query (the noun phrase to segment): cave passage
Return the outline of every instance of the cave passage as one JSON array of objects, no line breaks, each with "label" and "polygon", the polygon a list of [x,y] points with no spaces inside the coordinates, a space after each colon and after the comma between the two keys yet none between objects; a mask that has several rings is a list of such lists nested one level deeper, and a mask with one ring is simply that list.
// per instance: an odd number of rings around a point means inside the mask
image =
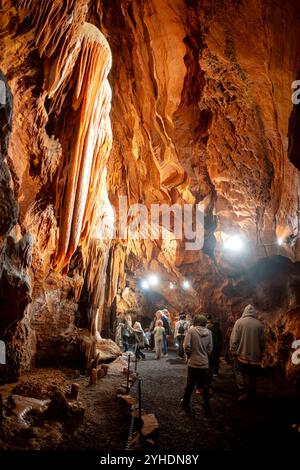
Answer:
[{"label": "cave passage", "polygon": [[[300,0],[4,0],[0,7],[0,446],[0,462],[6,451],[144,451],[206,449],[232,450],[298,446],[300,432],[300,104]],[[222,353],[220,373],[210,382],[213,361]],[[157,361],[152,350],[144,349],[146,336],[155,342]],[[255,373],[259,371],[258,389],[255,397]],[[190,393],[196,380],[199,393]],[[226,338],[226,349],[219,338]],[[180,359],[173,347],[177,343]],[[141,397],[143,410],[137,408]]]}]

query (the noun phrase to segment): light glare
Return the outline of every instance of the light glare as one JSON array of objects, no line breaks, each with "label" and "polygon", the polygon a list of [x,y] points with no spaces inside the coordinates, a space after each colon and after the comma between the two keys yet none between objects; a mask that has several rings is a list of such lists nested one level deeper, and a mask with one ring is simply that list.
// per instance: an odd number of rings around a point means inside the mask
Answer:
[{"label": "light glare", "polygon": [[143,289],[147,289],[149,288],[149,284],[147,280],[142,280],[141,282],[141,286]]},{"label": "light glare", "polygon": [[155,286],[157,285],[159,281],[158,277],[154,274],[150,275],[148,278],[148,282],[151,286]]},{"label": "light glare", "polygon": [[236,235],[229,237],[224,243],[224,248],[231,251],[235,251],[237,252],[242,250],[243,248],[243,242],[239,236],[237,235]]}]

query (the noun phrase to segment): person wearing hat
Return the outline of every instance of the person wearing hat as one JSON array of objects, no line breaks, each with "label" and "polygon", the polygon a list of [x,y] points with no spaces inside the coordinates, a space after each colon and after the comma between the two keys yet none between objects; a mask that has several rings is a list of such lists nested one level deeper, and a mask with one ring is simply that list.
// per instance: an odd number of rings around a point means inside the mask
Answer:
[{"label": "person wearing hat", "polygon": [[195,385],[200,389],[203,389],[203,400],[204,410],[206,413],[210,413],[209,398],[209,355],[211,354],[213,347],[212,335],[210,330],[206,327],[207,323],[207,318],[203,315],[195,315],[193,321],[193,326],[188,330],[184,340],[184,349],[188,359],[187,363],[188,367],[187,380],[184,395],[181,401],[181,407],[188,412],[190,408],[190,401]]}]

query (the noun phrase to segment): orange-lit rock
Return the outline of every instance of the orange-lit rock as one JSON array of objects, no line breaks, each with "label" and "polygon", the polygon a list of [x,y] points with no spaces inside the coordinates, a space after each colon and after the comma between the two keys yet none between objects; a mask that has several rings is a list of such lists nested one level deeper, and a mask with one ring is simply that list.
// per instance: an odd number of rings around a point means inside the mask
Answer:
[{"label": "orange-lit rock", "polygon": [[[27,341],[34,345],[32,357],[16,361],[29,367],[36,358],[49,358],[54,334],[61,338],[61,356],[66,357],[80,341],[80,328],[91,333],[88,357],[93,356],[97,337],[102,330],[109,334],[116,310],[132,309],[140,315],[150,317],[156,307],[166,305],[172,310],[209,311],[221,317],[225,327],[228,314],[240,312],[245,303],[256,301],[259,310],[280,342],[280,321],[294,339],[298,333],[287,312],[298,312],[299,302],[297,291],[300,282],[299,255],[299,181],[297,149],[298,114],[291,100],[291,83],[299,77],[300,17],[298,2],[252,0],[248,2],[225,1],[137,0],[116,2],[80,0],[44,2],[6,0],[2,6],[0,45],[1,70],[6,78],[13,98],[12,128],[7,152],[3,152],[5,170],[0,175],[1,241],[0,250],[0,273],[3,268],[9,239],[18,247],[26,237],[32,237],[32,262],[26,268],[26,281],[20,286],[6,267],[2,280],[1,301],[8,302],[4,289],[12,295],[32,291],[30,303],[11,315],[20,321],[12,336],[26,350]],[[205,240],[203,250],[187,251],[165,226],[166,240],[102,239],[112,222],[112,210],[121,195],[128,197],[128,204],[143,203],[150,210],[150,204],[202,204],[205,208]],[[231,256],[223,251],[223,240],[232,233],[239,233],[246,242],[246,252]],[[152,296],[139,291],[139,280],[149,271],[158,272],[162,281]],[[181,284],[185,277],[191,281],[191,288],[183,291]],[[21,272],[21,255],[14,268]],[[53,319],[53,333],[49,332],[49,318]],[[277,236],[285,240],[281,246],[277,245]],[[2,124],[1,136],[9,136]],[[171,281],[177,289],[168,289]]]}]

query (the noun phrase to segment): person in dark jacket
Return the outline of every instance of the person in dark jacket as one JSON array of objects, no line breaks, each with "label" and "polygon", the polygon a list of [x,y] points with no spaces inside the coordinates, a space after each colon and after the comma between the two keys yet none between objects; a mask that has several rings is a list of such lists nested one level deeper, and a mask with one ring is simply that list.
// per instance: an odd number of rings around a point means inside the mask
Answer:
[{"label": "person in dark jacket", "polygon": [[210,330],[206,327],[207,323],[206,317],[202,315],[195,315],[193,322],[193,326],[189,328],[184,340],[184,348],[185,352],[188,357],[188,370],[187,381],[183,398],[181,401],[181,407],[188,412],[190,404],[190,399],[196,384],[199,389],[203,389],[204,412],[208,413],[210,412],[209,401],[209,356],[211,353],[213,348],[212,335]]},{"label": "person in dark jacket", "polygon": [[207,328],[211,331],[212,335],[213,343],[213,349],[209,359],[210,381],[211,381],[214,375],[218,375],[220,363],[220,358],[222,350],[223,342],[223,335],[221,330],[219,321],[213,321],[212,316],[213,315],[207,314],[206,317],[208,321],[207,324]]},{"label": "person in dark jacket", "polygon": [[184,312],[182,312],[179,317],[179,321],[176,322],[175,326],[174,337],[178,344],[178,354],[179,358],[184,359],[184,350],[183,346],[184,340],[188,327],[187,321],[186,320],[186,316]]},{"label": "person in dark jacket", "polygon": [[169,313],[167,309],[165,309],[161,311],[161,318],[160,318],[163,323],[163,328],[164,326],[165,332],[163,342],[163,355],[166,356],[168,355],[168,338],[170,334],[170,326]]},{"label": "person in dark jacket", "polygon": [[233,359],[232,355],[230,351],[230,339],[231,335],[236,319],[234,315],[230,314],[227,319],[227,328],[225,332],[224,339],[223,349],[224,353],[224,358],[226,362],[230,365],[233,365]]},{"label": "person in dark jacket", "polygon": [[240,393],[239,402],[248,398],[255,398],[256,392],[256,379],[260,366],[264,349],[264,329],[263,325],[256,317],[256,310],[250,303],[244,310],[241,318],[236,321],[231,334],[230,341],[230,350],[235,359],[234,364],[234,369],[238,388]]}]

